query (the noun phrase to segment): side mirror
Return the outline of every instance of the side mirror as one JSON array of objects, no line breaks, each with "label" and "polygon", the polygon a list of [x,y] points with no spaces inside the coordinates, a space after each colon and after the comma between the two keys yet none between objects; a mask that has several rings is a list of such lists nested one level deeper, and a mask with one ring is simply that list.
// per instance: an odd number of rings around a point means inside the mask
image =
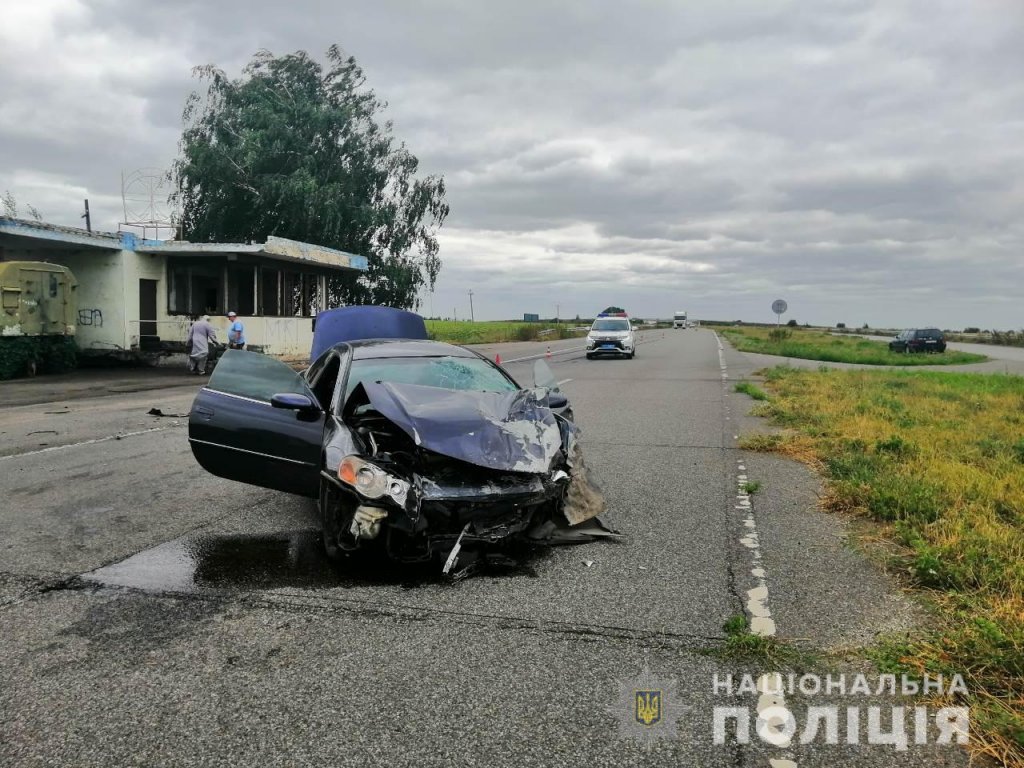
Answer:
[{"label": "side mirror", "polygon": [[552,391],[547,395],[546,402],[547,407],[553,410],[560,410],[565,408],[569,405],[569,400],[564,394]]},{"label": "side mirror", "polygon": [[316,404],[306,395],[298,393],[279,393],[272,396],[270,401],[271,407],[296,411],[302,411],[319,410],[319,406]]}]

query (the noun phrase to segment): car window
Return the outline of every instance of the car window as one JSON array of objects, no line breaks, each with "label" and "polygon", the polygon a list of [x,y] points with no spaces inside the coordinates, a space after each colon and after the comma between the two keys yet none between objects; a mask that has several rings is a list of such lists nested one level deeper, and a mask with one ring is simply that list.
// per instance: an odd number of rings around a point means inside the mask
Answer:
[{"label": "car window", "polygon": [[314,377],[310,377],[310,385],[319,403],[326,412],[330,407],[331,403],[341,366],[341,357],[338,353],[332,352],[327,355],[323,365]]},{"label": "car window", "polygon": [[617,318],[599,318],[593,323],[592,330],[603,331],[627,331],[630,329],[629,320]]},{"label": "car window", "polygon": [[315,383],[334,353],[330,351],[319,356],[302,374],[308,383],[315,384]]},{"label": "car window", "polygon": [[207,385],[208,389],[249,398],[260,401],[269,402],[272,396],[279,393],[295,393],[313,396],[302,376],[284,363],[262,354],[239,350],[227,350],[219,360]]},{"label": "car window", "polygon": [[478,358],[448,357],[406,357],[402,358],[373,358],[353,361],[350,368],[344,399],[348,398],[359,382],[382,382],[405,383],[459,390],[489,391],[493,392],[514,391],[519,388],[488,361]]}]

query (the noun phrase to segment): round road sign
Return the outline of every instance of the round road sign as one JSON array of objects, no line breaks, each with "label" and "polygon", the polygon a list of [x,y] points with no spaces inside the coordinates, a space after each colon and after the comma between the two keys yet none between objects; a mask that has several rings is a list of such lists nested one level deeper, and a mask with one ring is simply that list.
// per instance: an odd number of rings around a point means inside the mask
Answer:
[{"label": "round road sign", "polygon": [[775,314],[780,315],[786,312],[788,307],[787,302],[781,299],[778,299],[773,302],[772,306],[772,310]]}]

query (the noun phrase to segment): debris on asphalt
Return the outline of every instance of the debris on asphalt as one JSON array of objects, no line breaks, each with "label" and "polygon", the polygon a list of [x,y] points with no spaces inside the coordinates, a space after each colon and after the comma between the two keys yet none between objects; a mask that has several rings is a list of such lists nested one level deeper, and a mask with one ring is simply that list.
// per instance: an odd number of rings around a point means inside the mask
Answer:
[{"label": "debris on asphalt", "polygon": [[618,539],[624,538],[622,534],[605,526],[600,520],[593,518],[577,525],[571,526],[552,520],[548,520],[530,530],[529,536],[532,540],[549,545],[578,544],[589,543],[601,538]]},{"label": "debris on asphalt", "polygon": [[447,574],[450,572],[458,558],[459,553],[461,549],[462,541],[471,526],[471,523],[467,523],[460,534],[453,547],[446,561],[442,570],[442,573]]},{"label": "debris on asphalt", "polygon": [[592,567],[595,563],[595,561],[586,559],[580,561],[588,568]]},{"label": "debris on asphalt", "polygon": [[604,498],[593,479],[589,470],[584,461],[580,444],[577,442],[573,448],[572,463],[573,472],[567,493],[565,506],[563,512],[570,525],[577,525],[587,520],[595,518],[605,511],[606,503]]},{"label": "debris on asphalt", "polygon": [[183,414],[177,413],[165,413],[160,409],[155,407],[147,411],[147,415],[158,417],[181,418],[188,417],[188,413]]}]

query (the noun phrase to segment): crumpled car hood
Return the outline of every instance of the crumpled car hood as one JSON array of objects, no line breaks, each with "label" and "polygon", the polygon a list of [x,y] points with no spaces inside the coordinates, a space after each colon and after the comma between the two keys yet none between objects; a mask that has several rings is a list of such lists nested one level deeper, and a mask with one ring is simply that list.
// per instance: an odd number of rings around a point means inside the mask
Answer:
[{"label": "crumpled car hood", "polygon": [[417,445],[431,451],[479,466],[496,470],[541,474],[550,472],[560,458],[564,460],[561,432],[556,415],[529,390],[501,393],[453,390],[427,386],[386,382],[363,382],[361,386],[373,408],[412,438]]}]

